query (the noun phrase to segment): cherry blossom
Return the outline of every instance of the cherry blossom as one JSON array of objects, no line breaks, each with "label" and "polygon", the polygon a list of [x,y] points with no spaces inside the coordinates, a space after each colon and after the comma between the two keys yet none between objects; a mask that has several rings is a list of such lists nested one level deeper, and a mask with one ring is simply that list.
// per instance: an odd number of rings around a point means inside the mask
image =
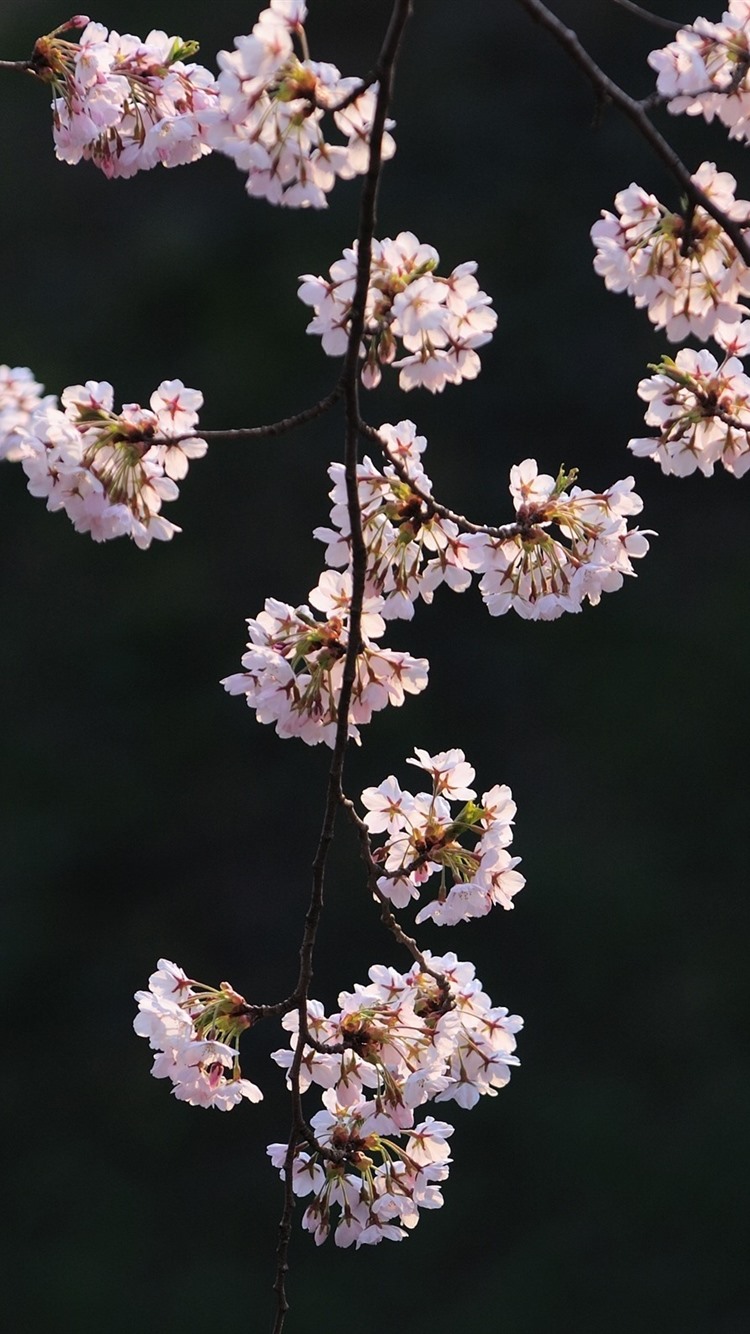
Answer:
[{"label": "cherry blossom", "polygon": [[[421,244],[412,232],[402,232],[394,239],[373,240],[371,268],[365,308],[365,326],[361,351],[363,384],[372,389],[380,382],[382,365],[393,364],[400,369],[399,384],[404,391],[421,385],[433,392],[441,392],[447,384],[475,378],[481,369],[477,348],[489,341],[498,321],[489,296],[480,290],[474,274],[477,266],[473,261],[460,265],[446,278],[436,273],[440,255],[432,246]],[[330,356],[344,356],[347,345],[351,304],[355,288],[358,250],[356,241],[330,268],[328,279],[309,274],[301,275],[300,300],[316,311],[306,331],[321,336],[324,351]],[[399,350],[407,354],[396,360]]]},{"label": "cherry blossom", "polygon": [[715,22],[699,17],[689,27],[678,30],[674,40],[665,47],[651,52],[647,61],[657,72],[657,90],[667,101],[669,112],[703,116],[709,123],[716,117],[728,130],[731,139],[750,140],[750,7],[746,0],[731,0],[721,22]]},{"label": "cherry blossom", "polygon": [[[357,469],[358,487],[363,531],[367,552],[367,590],[383,597],[382,614],[385,619],[412,619],[416,597],[431,603],[436,588],[443,582],[458,593],[465,590],[471,582],[470,555],[457,523],[439,517],[429,505],[432,483],[422,469],[421,456],[427,443],[411,421],[382,425],[378,430],[392,458],[397,460],[419,491],[419,495],[391,463],[381,472],[367,455]],[[329,494],[333,504],[330,517],[332,527],[316,527],[313,536],[326,543],[326,563],[332,566],[348,566],[351,558],[351,539],[344,466],[334,461],[328,471],[334,485]]]},{"label": "cherry blossom", "polygon": [[257,1103],[263,1096],[261,1090],[241,1075],[238,1050],[240,1035],[251,1024],[245,1000],[226,983],[215,989],[188,978],[180,967],[163,958],[149,980],[149,990],[136,992],[139,1012],[134,1021],[135,1033],[146,1038],[156,1054],[151,1072],[154,1077],[172,1079],[174,1097],[189,1104],[228,1110],[244,1099]]},{"label": "cherry blossom", "polygon": [[[512,537],[497,538],[484,534],[470,534],[465,539],[474,569],[484,573],[479,588],[491,615],[500,615],[512,608],[525,619],[554,620],[565,612],[579,612],[585,600],[596,606],[603,593],[619,590],[626,575],[635,575],[632,562],[648,552],[647,530],[628,528],[628,518],[641,512],[643,502],[634,491],[634,478],[628,477],[599,494],[570,485],[578,473],[561,471],[556,478],[538,472],[536,461],[529,459],[511,469],[511,490],[521,531]],[[559,536],[550,531],[554,524]]]},{"label": "cherry blossom", "polygon": [[[415,1125],[415,1111],[430,1099],[470,1108],[483,1096],[494,1096],[510,1079],[521,1018],[492,1003],[475,974],[474,966],[451,953],[433,958],[428,952],[406,974],[380,964],[369,968],[369,983],[339,994],[339,1010],[327,1017],[319,1001],[307,1001],[306,1026],[316,1045],[304,1046],[300,1076],[300,1091],[322,1086],[323,1110],[310,1117],[310,1135],[295,1147],[291,1188],[298,1197],[313,1196],[301,1223],[320,1245],[333,1229],[337,1246],[374,1244],[384,1239],[401,1240],[418,1221],[420,1209],[441,1207],[440,1184],[448,1176],[450,1124],[428,1116]],[[290,1034],[290,1048],[273,1052],[273,1059],[289,1071],[299,1038],[297,1010],[287,1014],[282,1022]],[[287,1144],[271,1144],[267,1152],[283,1177],[289,1160]]]},{"label": "cherry blossom", "polygon": [[[413,1126],[415,1109],[431,1099],[471,1106],[482,1096],[493,1095],[510,1080],[511,1067],[517,1064],[515,1035],[524,1022],[501,1007],[495,1007],[476,978],[473,964],[459,962],[453,952],[434,959],[427,951],[424,966],[418,962],[405,974],[380,964],[369,968],[369,984],[356,984],[353,992],[340,992],[338,1010],[327,1017],[320,1002],[312,1000],[307,1003],[307,1030],[318,1046],[305,1045],[300,1075],[301,1092],[315,1085],[331,1090],[339,1107],[358,1105],[370,1090],[373,1112],[400,1130]],[[289,1071],[298,1039],[298,1012],[286,1014],[282,1025],[290,1032],[290,1047],[273,1052],[273,1060]]]},{"label": "cherry blossom", "polygon": [[[335,1241],[339,1246],[376,1244],[385,1239],[402,1240],[419,1220],[419,1209],[441,1207],[443,1200],[439,1183],[447,1178],[451,1161],[447,1141],[454,1127],[430,1117],[407,1132],[395,1126],[367,1100],[341,1105],[332,1089],[323,1094],[324,1110],[312,1117],[310,1125],[315,1138],[315,1149],[297,1149],[292,1188],[297,1196],[315,1195],[303,1216],[302,1225],[320,1245],[330,1233],[332,1208],[336,1206]],[[273,1144],[267,1149],[273,1163],[285,1175],[286,1145]]]},{"label": "cherry blossom", "polygon": [[17,429],[18,447],[31,494],[46,499],[48,510],[64,509],[79,532],[88,532],[96,542],[127,535],[141,548],[147,548],[153,539],[168,540],[180,529],[160,514],[162,504],[178,497],[175,479],[185,477],[189,459],[205,455],[206,442],[196,437],[169,440],[195,428],[202,395],[176,380],[164,381],[150,398],[150,411],[137,404],[125,404],[119,412],[114,411],[114,390],[108,382],[89,381],[63,390],[61,410],[45,400],[32,414],[27,427]]},{"label": "cherry blossom", "polygon": [[[351,576],[347,574],[332,578],[325,576],[311,594],[311,602],[329,614],[327,620],[317,620],[307,604],[296,608],[269,597],[257,618],[249,618],[250,643],[241,663],[245,670],[221,681],[230,694],[244,694],[260,723],[274,723],[280,737],[298,736],[310,746],[322,742],[334,746],[345,659],[349,635]],[[427,660],[381,647],[373,641],[384,633],[381,598],[371,597],[365,600],[362,641],[357,661],[349,715],[349,737],[359,739],[358,725],[368,723],[374,713],[390,704],[401,706],[407,694],[418,694],[426,687],[429,667]]]},{"label": "cherry blossom", "polygon": [[[213,74],[191,60],[199,45],[154,29],[144,39],[128,34],[123,35],[80,16],[37,42],[32,59],[32,71],[52,87],[53,133],[57,158],[70,164],[89,159],[110,178],[130,176],[158,165],[170,167],[192,162],[211,151],[205,140],[205,116],[219,99]],[[84,26],[78,43],[70,42],[60,34]]]},{"label": "cherry blossom", "polygon": [[[475,771],[458,748],[432,756],[418,748],[413,759],[406,761],[425,771],[432,779],[432,791],[413,794],[402,790],[392,774],[380,786],[365,789],[360,796],[367,813],[363,821],[370,834],[388,833],[385,842],[374,850],[373,859],[386,873],[377,880],[378,891],[398,909],[421,897],[422,888],[433,876],[439,876],[437,895],[417,913],[417,923],[430,918],[438,925],[451,925],[487,914],[495,905],[513,908],[513,898],[526,882],[515,869],[521,860],[508,854],[516,808],[508,786],[496,786],[484,793],[479,803],[471,784]],[[451,803],[461,803],[461,809],[452,812]]]},{"label": "cherry blossom", "polygon": [[708,350],[681,349],[674,360],[666,355],[654,368],[655,375],[640,381],[638,394],[648,405],[645,417],[646,425],[657,428],[657,436],[631,439],[628,446],[636,456],[653,458],[667,475],[686,476],[698,470],[710,477],[717,462],[736,477],[742,477],[750,468],[750,380],[737,353],[750,351],[750,320],[736,326],[719,326],[713,336],[726,352],[721,364]]},{"label": "cherry blossom", "polygon": [[19,432],[28,428],[32,414],[39,408],[54,407],[57,401],[53,395],[43,396],[43,386],[35,381],[32,371],[26,367],[12,367],[2,364],[0,368],[0,460],[18,461],[23,457],[24,447]]},{"label": "cherry blossom", "polygon": [[[369,143],[378,85],[365,90],[340,112],[334,109],[361,85],[357,78],[343,78],[335,65],[310,61],[304,27],[307,6],[301,2],[290,8],[286,0],[271,0],[271,7],[262,12],[250,35],[236,38],[234,52],[219,52],[218,105],[206,118],[206,142],[235,161],[238,168],[247,173],[246,190],[252,196],[290,207],[327,207],[327,196],[338,178],[349,179],[368,170]],[[382,144],[382,160],[392,157],[395,147],[388,120]],[[347,142],[329,142],[330,131],[324,120],[330,111],[336,128]],[[299,45],[301,59],[295,52],[295,39]]]},{"label": "cherry blossom", "polygon": [[[701,338],[709,338],[718,322],[737,322],[744,312],[738,298],[750,294],[750,272],[728,236],[714,219],[699,206],[684,213],[672,213],[655,198],[634,183],[615,197],[618,216],[605,211],[590,232],[597,251],[593,266],[610,291],[628,291],[638,308],[646,308],[650,321],[658,328],[664,328],[670,341],[680,341],[692,333]],[[732,219],[743,224],[750,224],[750,202],[733,198],[737,181],[727,172],[718,172],[714,164],[705,161],[691,179]]]}]

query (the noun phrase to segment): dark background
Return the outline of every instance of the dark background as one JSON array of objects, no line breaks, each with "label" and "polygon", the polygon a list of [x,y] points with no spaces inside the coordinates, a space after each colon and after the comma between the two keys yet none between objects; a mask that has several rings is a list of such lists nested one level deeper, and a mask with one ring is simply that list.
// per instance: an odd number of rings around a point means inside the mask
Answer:
[{"label": "dark background", "polygon": [[[609,295],[593,273],[589,226],[632,179],[676,205],[675,187],[626,122],[596,104],[578,70],[514,5],[417,2],[396,84],[397,156],[384,175],[378,236],[409,228],[439,249],[445,269],[473,257],[500,317],[478,381],[440,396],[398,394],[392,381],[364,402],[373,423],[411,416],[431,442],[426,461],[438,495],[478,519],[507,520],[509,465],[534,455],[544,470],[578,464],[583,485],[601,489],[633,470],[658,540],[624,591],[553,625],[489,618],[475,591],[459,599],[443,589],[411,626],[394,623],[388,642],[431,658],[430,691],[376,718],[346,770],[351,792],[396,772],[413,746],[465,748],[481,788],[508,781],[519,803],[516,842],[528,883],[513,912],[452,929],[422,928],[427,945],[473,959],[492,999],[525,1015],[520,1067],[497,1103],[487,1099],[470,1115],[449,1105],[455,1163],[445,1202],[404,1244],[351,1253],[293,1234],[290,1333],[481,1330],[506,1334],[744,1334],[750,1327],[740,1235],[746,1211],[747,818],[744,784],[748,680],[746,487],[730,477],[669,479],[624,449],[643,430],[636,381],[668,345],[626,298]],[[171,515],[185,533],[145,554],[123,541],[97,546],[27,495],[21,468],[5,465],[0,476],[1,550],[5,1074],[8,1331],[167,1334],[213,1327],[249,1334],[269,1328],[280,1181],[265,1161],[265,1143],[285,1138],[289,1117],[280,1073],[266,1058],[280,1040],[270,1025],[246,1040],[246,1070],[267,1099],[224,1116],[178,1105],[148,1073],[149,1051],[131,1032],[132,997],[163,953],[206,982],[228,978],[252,1000],[275,1000],[292,988],[329,753],[279,740],[217,682],[238,667],[248,617],[271,595],[298,604],[316,581],[323,553],[310,531],[328,518],[326,463],[342,453],[341,419],[333,417],[273,444],[217,444],[194,466]],[[110,184],[88,164],[74,170],[53,159],[46,91],[21,75],[2,73],[2,360],[31,366],[50,391],[90,378],[113,380],[117,401],[146,400],[161,378],[178,376],[205,392],[205,427],[266,422],[307,405],[331,386],[337,369],[303,331],[309,314],[295,298],[297,273],[323,272],[355,235],[358,185],[338,184],[327,213],[282,211],[245,197],[242,176],[223,158]],[[329,1005],[376,961],[406,965],[368,903],[352,837],[342,826],[331,872],[313,992]],[[639,97],[654,86],[644,56],[668,37],[604,2],[556,1],[604,66]],[[111,0],[93,16],[110,27],[145,34],[152,25],[201,40],[203,61],[253,25],[252,6]],[[370,67],[390,6],[314,0],[308,29],[314,55],[355,74]],[[748,156],[717,128],[662,116],[691,168],[716,157],[749,195]],[[0,56],[17,58],[68,13],[49,0],[3,0]],[[661,1],[661,13],[690,20],[683,3]]]}]

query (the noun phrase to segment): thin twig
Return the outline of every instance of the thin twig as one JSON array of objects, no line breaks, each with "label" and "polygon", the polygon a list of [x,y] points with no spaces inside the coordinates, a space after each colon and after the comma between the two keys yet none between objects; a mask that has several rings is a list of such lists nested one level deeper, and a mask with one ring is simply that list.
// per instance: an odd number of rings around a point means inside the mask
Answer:
[{"label": "thin twig", "polygon": [[600,99],[611,102],[627,117],[680,184],[689,201],[702,207],[720,226],[731,239],[744,262],[750,267],[750,242],[741,224],[730,218],[692,179],[688,170],[676,152],[652,124],[642,104],[631,97],[600,68],[582,45],[574,31],[566,26],[541,0],[515,0],[533,19],[548,30],[592,83]]},{"label": "thin twig", "polygon": [[162,436],[149,438],[147,443],[152,446],[167,446],[198,438],[206,441],[217,440],[239,440],[269,438],[276,437],[291,431],[321,416],[340,400],[344,392],[343,382],[339,381],[331,392],[315,404],[297,413],[273,423],[245,428],[234,428],[206,430],[197,427],[192,431],[173,436]]},{"label": "thin twig", "polygon": [[655,14],[630,0],[612,0],[613,3],[642,19],[654,25],[673,32],[691,25],[667,19]]},{"label": "thin twig", "polygon": [[31,61],[29,60],[10,61],[4,60],[0,60],[0,69],[6,69],[27,72],[31,71]]},{"label": "thin twig", "polygon": [[404,463],[392,453],[387,441],[371,426],[360,418],[359,427],[361,434],[378,445],[387,460],[394,468],[401,480],[408,485],[413,492],[432,514],[453,523],[463,532],[484,534],[498,540],[507,540],[517,536],[522,536],[537,525],[515,521],[502,526],[479,524],[472,521],[442,504],[431,495],[421,490],[419,486],[413,479]]},{"label": "thin twig", "polygon": [[277,1302],[272,1334],[282,1334],[288,1305],[285,1285],[294,1201],[292,1182],[295,1154],[304,1123],[301,1105],[300,1076],[307,1027],[306,1009],[313,969],[313,954],[323,902],[326,865],[342,791],[342,777],[349,736],[349,709],[356,675],[361,635],[361,619],[366,573],[366,551],[362,529],[357,477],[359,426],[358,364],[370,270],[385,123],[392,94],[395,66],[402,35],[411,10],[411,0],[396,0],[378,61],[380,81],[370,138],[369,161],[360,202],[357,275],[351,310],[348,344],[341,380],[346,409],[345,471],[348,509],[352,540],[352,590],[347,647],[339,701],[336,733],[329,773],[323,822],[313,865],[312,889],[300,950],[300,969],[297,989],[300,1026],[289,1075],[293,1106],[293,1120],[285,1162],[285,1198],[278,1239],[276,1275],[274,1285]]},{"label": "thin twig", "polygon": [[365,822],[359,815],[351,798],[342,794],[341,803],[358,832],[360,843],[361,856],[367,868],[368,886],[374,897],[381,905],[381,920],[400,945],[406,948],[423,971],[433,977],[441,985],[445,986],[445,977],[431,967],[424,955],[420,950],[415,939],[406,934],[394,914],[389,901],[378,887],[379,869],[373,858],[369,831]]}]

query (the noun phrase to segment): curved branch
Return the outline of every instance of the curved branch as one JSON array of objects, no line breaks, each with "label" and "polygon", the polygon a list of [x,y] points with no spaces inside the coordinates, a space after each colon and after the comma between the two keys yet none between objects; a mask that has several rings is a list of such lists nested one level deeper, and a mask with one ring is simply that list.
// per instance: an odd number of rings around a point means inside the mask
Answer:
[{"label": "curved branch", "polygon": [[613,0],[611,2],[647,22],[671,32],[691,26],[687,23],[682,24],[674,20],[664,18],[646,9],[632,0]]},{"label": "curved branch", "polygon": [[632,98],[601,69],[582,45],[576,33],[565,25],[541,0],[515,0],[533,19],[549,31],[591,82],[600,98],[615,105],[632,123],[682,187],[689,201],[700,207],[713,218],[730,238],[744,262],[750,268],[750,240],[742,226],[721,210],[701,188],[694,183],[687,168],[673,148],[651,122],[642,103]]},{"label": "curved branch", "polygon": [[401,479],[422,502],[432,514],[453,523],[463,532],[484,534],[498,540],[505,540],[518,536],[523,536],[537,525],[531,521],[526,522],[516,521],[500,526],[478,524],[459,514],[437,501],[429,494],[423,491],[413,479],[402,461],[391,453],[388,442],[371,426],[360,418],[359,430],[362,435],[376,443]]}]

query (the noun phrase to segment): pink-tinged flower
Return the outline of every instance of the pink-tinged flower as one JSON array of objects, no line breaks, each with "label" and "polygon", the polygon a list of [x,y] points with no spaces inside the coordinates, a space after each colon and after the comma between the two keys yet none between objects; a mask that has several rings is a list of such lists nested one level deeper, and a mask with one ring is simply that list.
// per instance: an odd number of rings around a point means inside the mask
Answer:
[{"label": "pink-tinged flower", "polygon": [[657,89],[668,101],[668,110],[673,113],[683,112],[692,116],[702,115],[709,123],[716,117],[728,130],[730,138],[748,141],[750,137],[750,11],[746,0],[730,0],[730,6],[720,23],[698,17],[690,27],[678,30],[674,40],[662,49],[651,52],[647,61],[657,72]]},{"label": "pink-tinged flower", "polygon": [[[367,89],[340,113],[334,108],[355,90],[360,80],[342,77],[334,65],[309,60],[304,25],[306,6],[299,2],[290,9],[288,0],[271,0],[271,7],[262,12],[250,35],[236,38],[234,52],[219,52],[218,106],[205,117],[205,135],[210,146],[232,158],[239,169],[247,173],[246,192],[282,206],[324,208],[337,178],[348,179],[367,171],[376,89]],[[382,143],[382,158],[389,159],[395,150],[388,120]],[[344,142],[333,142],[337,130]]]},{"label": "pink-tinged flower", "polygon": [[413,807],[414,799],[408,792],[402,791],[395,777],[390,776],[377,787],[371,787],[364,790],[361,795],[361,800],[367,811],[364,821],[371,834],[380,833],[387,830],[392,833],[400,829],[406,812]]},{"label": "pink-tinged flower", "polygon": [[[406,390],[421,384],[432,392],[441,392],[445,385],[475,378],[481,366],[476,349],[491,339],[497,320],[488,295],[480,290],[473,274],[474,262],[461,265],[446,278],[436,273],[440,255],[431,247],[420,243],[413,233],[403,231],[394,239],[374,240],[361,350],[363,383],[371,389],[379,383],[382,366],[392,364],[400,369],[399,386]],[[329,279],[302,274],[298,296],[316,312],[306,331],[321,336],[325,353],[339,357],[346,351],[351,303],[356,276],[357,242],[329,269]],[[400,350],[407,354],[395,361]]]},{"label": "pink-tinged flower", "polygon": [[[432,756],[416,747],[415,757],[406,761],[430,774],[433,791],[414,794],[402,792],[393,775],[376,788],[367,788],[360,797],[367,811],[364,820],[370,835],[387,834],[383,843],[373,849],[373,860],[386,871],[376,882],[380,894],[398,909],[421,897],[424,885],[439,876],[435,897],[418,911],[416,922],[431,919],[438,925],[450,925],[485,915],[496,905],[511,909],[513,897],[524,886],[524,879],[515,869],[521,859],[508,855],[516,809],[509,787],[496,785],[477,800],[473,789],[474,771],[461,750],[452,750]],[[451,803],[462,803],[459,810],[451,810]]]},{"label": "pink-tinged flower", "polygon": [[18,461],[24,457],[25,448],[20,433],[29,427],[32,414],[38,409],[56,406],[57,401],[54,395],[43,396],[43,386],[36,382],[30,369],[26,367],[12,367],[2,364],[0,368],[0,460]]},{"label": "pink-tinged flower", "polygon": [[[250,644],[242,660],[243,672],[225,678],[222,683],[229,694],[244,694],[260,723],[274,723],[278,736],[297,736],[311,746],[322,742],[334,746],[349,631],[351,584],[348,575],[324,577],[313,593],[317,606],[330,613],[326,621],[317,620],[308,605],[295,608],[271,598],[257,618],[249,618]],[[388,704],[401,706],[407,694],[418,694],[426,687],[429,667],[428,661],[381,647],[370,636],[381,635],[386,628],[378,610],[380,599],[372,599],[367,603],[349,712],[349,735],[358,740],[358,728]]]},{"label": "pink-tinged flower", "polygon": [[[750,271],[719,224],[699,205],[685,215],[673,213],[634,183],[615,197],[619,217],[605,211],[590,232],[597,251],[593,266],[609,290],[628,292],[657,328],[664,328],[670,341],[681,341],[691,333],[703,339],[711,335],[719,322],[737,322],[744,311],[738,298],[750,294]],[[729,173],[718,172],[714,164],[705,161],[691,179],[733,220],[750,226],[750,201],[734,200],[735,180]]]},{"label": "pink-tinged flower", "polygon": [[[429,603],[442,582],[454,591],[463,592],[471,583],[470,552],[456,523],[436,515],[429,500],[432,484],[423,469],[421,458],[427,443],[410,420],[393,425],[383,424],[378,430],[390,458],[398,461],[401,471],[389,462],[381,473],[368,456],[358,465],[357,474],[363,534],[367,551],[367,592],[382,598],[380,612],[385,619],[412,619],[417,596]],[[351,564],[351,537],[344,467],[339,463],[332,463],[328,472],[334,484],[329,494],[333,503],[330,518],[332,527],[316,527],[313,535],[326,544],[326,563],[335,568]]]},{"label": "pink-tinged flower", "polygon": [[14,428],[30,494],[46,499],[48,510],[64,509],[78,532],[88,532],[96,542],[128,535],[141,549],[149,546],[152,540],[168,540],[180,529],[160,514],[162,504],[175,499],[179,493],[174,478],[185,477],[189,459],[203,456],[207,443],[192,436],[188,439],[169,439],[194,430],[202,394],[185,388],[181,381],[164,381],[151,398],[152,410],[144,410],[137,404],[125,404],[119,412],[114,411],[114,393],[110,383],[89,381],[63,390],[61,411],[46,400],[33,412],[26,426]]},{"label": "pink-tinged flower", "polygon": [[655,436],[632,439],[628,446],[637,457],[651,457],[667,475],[688,476],[697,470],[710,477],[717,462],[736,477],[742,477],[750,468],[750,380],[734,351],[747,351],[750,320],[736,326],[720,326],[714,338],[727,352],[721,364],[708,350],[681,349],[674,360],[665,356],[655,369],[656,373],[639,383],[638,394],[648,405],[645,417],[646,424],[658,430]]},{"label": "pink-tinged flower", "polygon": [[465,761],[464,751],[458,749],[454,749],[431,756],[425,750],[415,747],[415,758],[407,758],[407,763],[423,769],[433,778],[435,793],[446,797],[451,800],[472,801],[477,793],[468,786],[475,778],[475,769]]},{"label": "pink-tinged flower", "polygon": [[170,168],[194,161],[211,151],[206,141],[206,123],[212,109],[218,104],[218,93],[212,73],[191,61],[199,46],[155,29],[144,39],[109,31],[100,24],[87,23],[78,43],[67,41],[59,34],[84,22],[81,15],[74,22],[37,41],[32,60],[33,72],[52,87],[53,133],[57,158],[70,164],[89,159],[110,178],[127,177],[160,164]]},{"label": "pink-tinged flower", "polygon": [[229,1110],[243,1099],[253,1102],[262,1100],[262,1090],[240,1075],[239,1036],[251,1024],[245,1000],[225,982],[217,990],[188,978],[181,968],[167,960],[159,960],[156,972],[149,978],[149,990],[136,992],[139,1012],[134,1021],[134,1032],[147,1039],[156,1053],[151,1072],[156,1078],[170,1078],[175,1098],[193,1105]]},{"label": "pink-tinged flower", "polygon": [[525,619],[555,619],[565,612],[578,612],[585,600],[596,606],[603,593],[621,588],[625,575],[635,575],[632,562],[648,551],[646,532],[628,528],[628,519],[642,510],[642,500],[635,494],[633,477],[622,480],[600,494],[570,486],[578,473],[561,471],[556,480],[546,475],[538,476],[536,462],[528,459],[512,470],[511,483],[520,530],[514,537],[495,538],[485,534],[469,535],[465,540],[473,568],[482,573],[480,591],[491,615],[501,615],[512,608]]}]

